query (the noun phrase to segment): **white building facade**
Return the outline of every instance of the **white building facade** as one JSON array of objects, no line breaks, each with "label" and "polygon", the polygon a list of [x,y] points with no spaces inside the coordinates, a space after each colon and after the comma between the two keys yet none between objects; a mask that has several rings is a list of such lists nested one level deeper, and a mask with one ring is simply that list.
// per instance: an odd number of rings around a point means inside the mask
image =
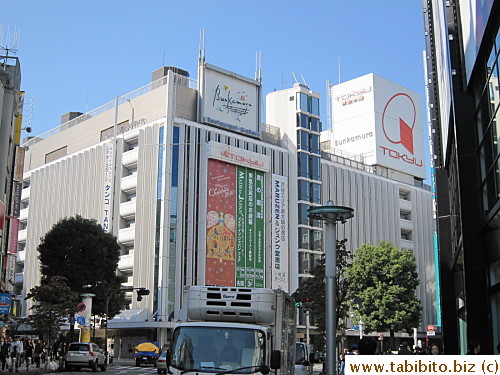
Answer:
[{"label": "white building facade", "polygon": [[[22,196],[21,227],[19,239],[17,294],[23,296],[39,283],[40,273],[36,250],[41,238],[61,218],[77,215],[94,219],[105,229],[117,236],[121,249],[118,272],[128,280],[123,286],[144,287],[152,292],[140,302],[128,293],[129,308],[108,322],[108,337],[115,336],[115,354],[142,339],[157,339],[161,345],[166,343],[167,331],[179,315],[184,285],[218,285],[252,287],[279,287],[278,276],[288,278],[288,269],[282,268],[270,248],[277,246],[273,235],[276,231],[274,198],[277,181],[284,187],[281,192],[286,197],[288,181],[288,151],[279,146],[279,130],[260,125],[259,105],[260,83],[206,64],[205,75],[210,78],[201,89],[183,72],[179,74],[165,68],[159,72],[160,78],[150,84],[84,115],[80,114],[50,132],[25,143],[27,150]],[[280,208],[287,217],[288,200],[282,198]],[[198,122],[198,116],[215,121],[217,125]],[[242,93],[244,88],[254,89],[254,97]],[[253,128],[243,122],[250,116]],[[287,251],[283,250],[281,256],[286,264]],[[210,114],[212,104],[219,106]],[[24,302],[24,313],[30,307]],[[213,263],[225,265],[218,268]]]}]

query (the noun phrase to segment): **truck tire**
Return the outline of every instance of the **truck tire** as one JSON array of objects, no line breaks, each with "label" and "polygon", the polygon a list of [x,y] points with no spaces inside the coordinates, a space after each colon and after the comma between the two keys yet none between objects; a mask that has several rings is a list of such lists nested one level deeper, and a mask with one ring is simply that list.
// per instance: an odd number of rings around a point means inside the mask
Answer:
[{"label": "truck tire", "polygon": [[104,364],[100,366],[101,371],[106,371],[107,367],[107,365],[105,362]]},{"label": "truck tire", "polygon": [[96,361],[92,367],[91,370],[92,368],[92,372],[97,372],[98,366],[98,361]]},{"label": "truck tire", "polygon": [[135,364],[136,367],[140,367],[141,362],[139,361],[141,360],[136,359]]}]

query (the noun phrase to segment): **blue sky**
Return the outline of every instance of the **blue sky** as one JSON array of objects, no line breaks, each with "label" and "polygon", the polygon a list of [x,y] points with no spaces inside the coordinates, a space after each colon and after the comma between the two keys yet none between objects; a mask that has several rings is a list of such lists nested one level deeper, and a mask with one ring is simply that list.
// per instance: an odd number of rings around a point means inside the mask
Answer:
[{"label": "blue sky", "polygon": [[282,1],[278,0],[238,2],[230,1],[186,0],[182,1],[48,0],[3,0],[0,15],[4,46],[9,29],[12,36],[15,27],[20,29],[19,57],[22,71],[22,85],[27,97],[34,97],[32,120],[33,135],[38,135],[59,125],[61,115],[70,111],[86,112],[150,82],[152,71],[164,65],[175,66],[188,70],[196,80],[200,29],[205,29],[206,62],[250,77],[254,76],[256,51],[262,51],[263,94],[282,88],[282,76],[285,89],[293,85],[292,71],[300,81],[302,75],[311,89],[322,94],[321,109],[323,124],[327,123],[325,93],[326,79],[338,84],[338,60],[342,61],[340,79],[344,81],[370,73],[376,73],[421,94],[425,104],[422,51],[425,47],[424,40],[422,3],[418,0],[353,0],[349,1],[327,0]]}]

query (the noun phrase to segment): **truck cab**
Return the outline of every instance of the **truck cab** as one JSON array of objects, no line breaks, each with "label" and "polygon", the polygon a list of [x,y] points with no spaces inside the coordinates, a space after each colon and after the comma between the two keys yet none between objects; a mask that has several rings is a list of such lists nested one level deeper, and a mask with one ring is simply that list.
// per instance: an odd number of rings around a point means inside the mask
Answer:
[{"label": "truck cab", "polygon": [[291,298],[281,291],[266,289],[206,287],[190,287],[187,297],[187,321],[178,323],[174,328],[167,358],[168,369],[175,375],[194,373],[219,374],[267,374],[272,370],[279,375],[292,375],[295,357],[294,345],[295,337],[295,307]]}]

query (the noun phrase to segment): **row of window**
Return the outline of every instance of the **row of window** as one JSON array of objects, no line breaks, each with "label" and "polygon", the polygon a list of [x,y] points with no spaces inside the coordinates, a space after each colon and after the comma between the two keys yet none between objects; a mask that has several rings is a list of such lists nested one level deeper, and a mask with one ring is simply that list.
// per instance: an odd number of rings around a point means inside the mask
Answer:
[{"label": "row of window", "polygon": [[320,138],[319,134],[315,134],[307,132],[308,131],[298,130],[297,133],[297,149],[307,151],[320,155]]},{"label": "row of window", "polygon": [[298,177],[302,177],[307,178],[314,180],[320,181],[320,168],[321,166],[320,157],[303,152],[298,152]]},{"label": "row of window", "polygon": [[500,147],[499,143],[500,129],[500,92],[499,88],[500,84],[499,80],[500,74],[499,58],[500,54],[500,38],[497,33],[497,38],[489,56],[484,72],[482,85],[479,85],[475,93],[477,107],[475,119],[478,133],[479,143],[479,151],[480,167],[482,183],[483,207],[485,211],[489,211],[498,201],[500,197]]},{"label": "row of window", "polygon": [[319,119],[319,118],[311,116],[309,116],[303,113],[297,113],[297,127],[300,128],[320,133],[322,130],[322,124]]},{"label": "row of window", "polygon": [[312,203],[321,204],[321,184],[317,183],[306,180],[298,179],[298,201],[304,201]]},{"label": "row of window", "polygon": [[311,114],[319,116],[319,98],[311,96],[306,95],[308,94],[302,93],[297,93],[297,110],[302,110],[300,111],[311,113]]}]

